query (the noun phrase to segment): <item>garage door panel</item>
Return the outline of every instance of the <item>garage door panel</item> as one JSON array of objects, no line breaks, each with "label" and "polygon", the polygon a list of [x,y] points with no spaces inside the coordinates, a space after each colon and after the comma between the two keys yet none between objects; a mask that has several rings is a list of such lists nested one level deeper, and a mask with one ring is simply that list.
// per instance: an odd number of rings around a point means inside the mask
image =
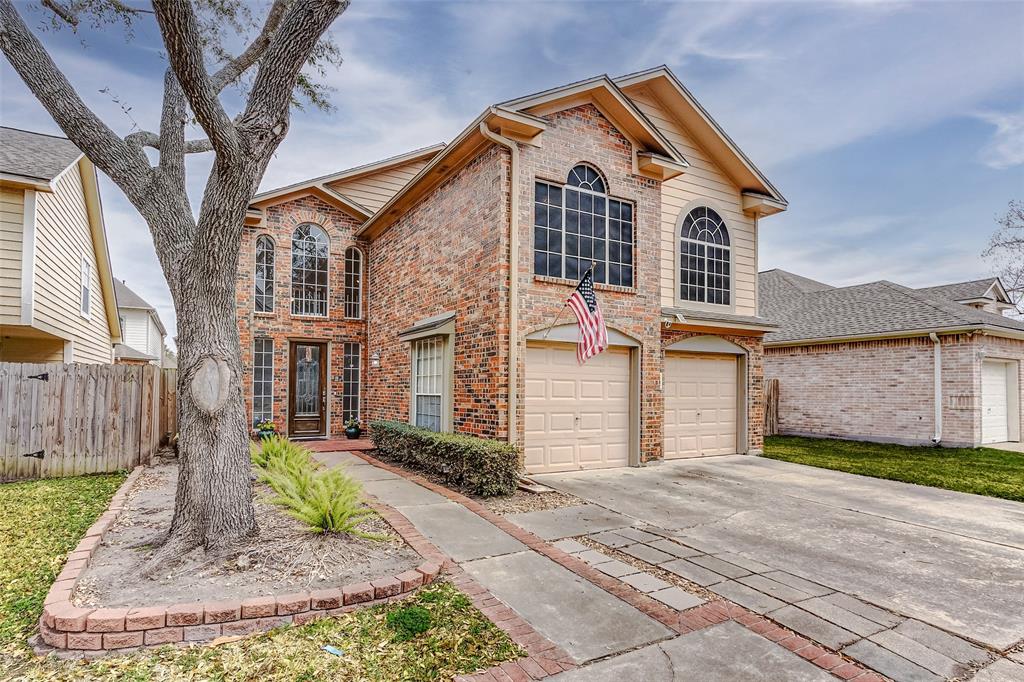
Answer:
[{"label": "garage door panel", "polygon": [[665,457],[669,459],[733,453],[737,452],[737,389],[737,362],[735,358],[669,355],[665,359]]},{"label": "garage door panel", "polygon": [[1009,438],[1008,368],[1005,362],[987,360],[982,362],[982,443],[989,443],[1006,442]]},{"label": "garage door panel", "polygon": [[541,391],[536,388],[526,401],[526,433],[527,471],[533,473],[628,465],[629,433],[629,352],[622,349],[610,349],[591,359],[582,368],[576,361],[575,348],[567,346],[531,346],[527,346],[526,361],[527,383],[545,387]]}]

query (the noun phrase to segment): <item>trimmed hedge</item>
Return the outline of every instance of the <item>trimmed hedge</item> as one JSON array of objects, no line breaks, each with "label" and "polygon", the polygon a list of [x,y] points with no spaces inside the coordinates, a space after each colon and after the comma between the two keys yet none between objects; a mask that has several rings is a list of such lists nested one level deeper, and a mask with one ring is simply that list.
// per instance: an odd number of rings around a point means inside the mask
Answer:
[{"label": "trimmed hedge", "polygon": [[411,466],[441,477],[447,485],[486,497],[512,494],[517,488],[519,476],[519,453],[516,447],[508,443],[455,433],[438,433],[404,423],[392,421],[375,421],[370,424],[372,441],[381,459]]}]

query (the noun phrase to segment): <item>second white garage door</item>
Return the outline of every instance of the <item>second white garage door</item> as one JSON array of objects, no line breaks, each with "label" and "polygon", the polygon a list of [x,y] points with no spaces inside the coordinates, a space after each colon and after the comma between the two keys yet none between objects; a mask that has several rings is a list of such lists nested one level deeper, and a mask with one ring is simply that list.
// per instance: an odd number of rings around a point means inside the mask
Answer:
[{"label": "second white garage door", "polygon": [[629,352],[624,349],[610,349],[590,359],[582,367],[577,363],[575,345],[529,345],[526,352],[525,413],[525,465],[528,473],[538,473],[627,466],[629,457],[630,430],[629,389]]},{"label": "second white garage door", "polygon": [[735,357],[666,355],[664,375],[664,455],[666,459],[737,453],[737,362]]}]

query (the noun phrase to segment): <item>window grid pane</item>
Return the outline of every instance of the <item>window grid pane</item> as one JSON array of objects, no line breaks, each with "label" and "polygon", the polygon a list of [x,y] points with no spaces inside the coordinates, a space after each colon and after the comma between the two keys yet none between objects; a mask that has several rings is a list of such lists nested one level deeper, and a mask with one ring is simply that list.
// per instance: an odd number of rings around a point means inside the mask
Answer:
[{"label": "window grid pane", "polygon": [[344,342],[343,352],[342,415],[343,422],[352,419],[360,420],[361,344],[353,342]]},{"label": "window grid pane", "polygon": [[253,424],[268,420],[273,419],[273,340],[266,338],[256,338],[254,342],[253,371]]},{"label": "window grid pane", "polygon": [[292,314],[298,315],[327,316],[327,283],[329,244],[325,233],[320,227],[312,224],[299,225],[293,234],[292,243]]},{"label": "window grid pane", "polygon": [[271,238],[267,236],[262,236],[257,239],[255,254],[255,288],[254,292],[256,312],[273,312],[274,285],[274,244]]},{"label": "window grid pane", "polygon": [[441,410],[443,394],[443,342],[440,338],[434,337],[417,341],[415,345],[414,384],[414,425],[438,432],[442,427]]},{"label": "window grid pane", "polygon": [[351,247],[346,250],[345,257],[345,317],[351,319],[361,319],[361,314],[362,255],[356,247]]},{"label": "window grid pane", "polygon": [[634,287],[634,212],[632,203],[609,198],[605,195],[603,181],[595,170],[580,164],[571,171],[565,188],[538,180],[535,184],[534,224],[534,272],[538,275],[577,280],[593,263],[595,282],[627,287]]},{"label": "window grid pane", "polygon": [[731,252],[728,232],[722,218],[712,208],[698,207],[690,212],[683,221],[680,234],[679,293],[680,300],[725,305],[729,305],[731,301]]}]

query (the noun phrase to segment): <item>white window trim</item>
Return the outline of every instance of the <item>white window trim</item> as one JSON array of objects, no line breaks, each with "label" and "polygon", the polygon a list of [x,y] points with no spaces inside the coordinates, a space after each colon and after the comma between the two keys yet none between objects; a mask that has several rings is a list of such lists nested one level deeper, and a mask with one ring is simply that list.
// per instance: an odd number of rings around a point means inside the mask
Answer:
[{"label": "white window trim", "polygon": [[87,320],[91,320],[92,298],[91,282],[92,276],[92,265],[85,254],[82,252],[80,264],[79,312],[81,317]]},{"label": "white window trim", "polygon": [[[566,248],[565,244],[566,232],[566,212],[565,191],[569,189],[605,199],[606,212],[604,216],[606,227],[604,264],[605,268],[605,281],[608,277],[610,268],[609,253],[610,233],[608,223],[611,219],[608,212],[608,202],[613,201],[632,206],[631,238],[632,256],[630,266],[632,270],[632,284],[628,286],[595,281],[595,286],[609,286],[624,290],[636,290],[638,278],[637,273],[637,204],[632,200],[615,196],[610,193],[607,180],[597,167],[587,163],[573,164],[572,170],[581,165],[589,167],[597,173],[605,187],[605,193],[597,192],[585,187],[568,184],[568,180],[561,182],[555,182],[539,177],[534,177],[534,194],[536,190],[536,183],[543,183],[560,189],[562,193],[561,212],[561,269],[562,275],[557,277],[546,275],[541,275],[535,271],[535,262],[530,265],[533,275],[550,279],[576,283],[576,280],[565,277]],[[533,242],[534,232],[537,226],[531,222],[531,245]],[[535,193],[532,206],[537,204]]]},{"label": "white window trim", "polygon": [[[672,245],[673,253],[673,292],[672,296],[675,307],[684,309],[722,312],[725,311],[734,312],[736,308],[736,275],[735,234],[721,206],[712,200],[701,198],[690,202],[682,207],[677,217],[674,228]],[[721,217],[730,241],[728,248],[730,273],[729,278],[729,304],[718,304],[686,300],[680,297],[681,279],[681,261],[680,244],[682,240],[681,231],[683,223],[690,212],[699,207],[706,207],[712,209]]]},{"label": "white window trim", "polygon": [[[330,295],[331,291],[330,282],[331,240],[330,235],[324,226],[318,223],[310,222],[299,223],[293,230],[289,238],[289,289],[288,293],[289,299],[289,312],[292,318],[320,319],[330,318]],[[300,227],[307,224],[314,226],[322,231],[327,243],[325,294],[325,314],[301,313],[294,313],[294,306],[295,299],[294,294],[294,233]]]},{"label": "white window trim", "polygon": [[344,341],[342,344],[342,379],[341,408],[344,418],[345,404],[344,399],[351,396],[345,392],[348,384],[345,378],[345,373],[348,368],[345,366],[346,352],[346,347],[350,344],[355,345],[357,364],[355,369],[357,381],[355,396],[356,403],[355,414],[355,418],[361,422],[363,417],[362,402],[361,398],[362,394],[363,380],[362,345],[359,341]]},{"label": "white window trim", "polygon": [[[343,303],[344,319],[359,320],[363,319],[363,284],[365,279],[366,265],[366,259],[361,249],[355,246],[350,246],[345,249],[344,255],[345,265],[343,286],[344,294]],[[350,250],[355,252],[358,256],[360,268],[357,295],[358,315],[353,317],[348,316],[348,293],[349,289],[348,285],[349,263],[348,254]]]},{"label": "white window trim", "polygon": [[[259,315],[269,315],[275,312],[276,305],[277,285],[276,281],[277,265],[276,243],[272,236],[265,233],[257,235],[253,248],[254,261],[253,262],[253,312]],[[271,280],[272,292],[270,298],[270,309],[262,311],[258,310],[256,301],[257,297],[256,288],[257,280],[256,273],[258,264],[257,261],[259,244],[262,238],[268,239],[272,246],[272,253]]]},{"label": "white window trim", "polygon": [[[270,399],[271,405],[270,414],[270,418],[273,419],[274,382],[275,345],[273,339],[268,337],[256,337],[253,341],[253,369],[255,370],[256,350],[256,341],[270,341]],[[255,371],[253,372],[253,383],[252,387],[253,409],[253,424],[256,424],[256,390]]]},{"label": "white window trim", "polygon": [[[440,357],[441,361],[441,419],[440,432],[451,432],[453,428],[453,393],[454,375],[453,370],[454,364],[453,349],[454,333],[427,335],[411,340],[410,357],[410,389],[409,422],[412,426],[416,425],[417,374],[416,374],[419,349],[419,344],[430,339],[437,340],[441,345]],[[423,395],[438,395],[433,393]]]}]

